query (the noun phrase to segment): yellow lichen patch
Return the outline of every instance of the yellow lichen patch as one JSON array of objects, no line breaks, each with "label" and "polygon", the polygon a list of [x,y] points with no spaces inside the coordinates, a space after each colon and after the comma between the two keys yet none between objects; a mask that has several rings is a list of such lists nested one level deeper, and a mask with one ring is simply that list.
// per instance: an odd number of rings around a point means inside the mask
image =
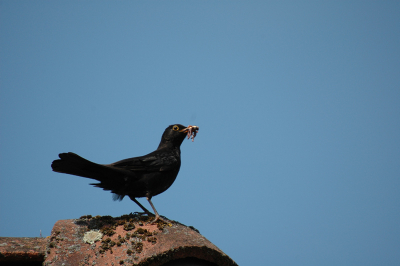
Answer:
[{"label": "yellow lichen patch", "polygon": [[87,243],[92,244],[96,242],[101,240],[103,236],[103,234],[97,230],[92,230],[90,231],[89,231],[84,234],[83,241]]}]

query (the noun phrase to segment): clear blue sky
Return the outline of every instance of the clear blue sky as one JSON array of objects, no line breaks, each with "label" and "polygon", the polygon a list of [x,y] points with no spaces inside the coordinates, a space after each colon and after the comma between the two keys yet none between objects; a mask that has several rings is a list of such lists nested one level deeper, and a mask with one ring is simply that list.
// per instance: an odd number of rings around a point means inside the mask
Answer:
[{"label": "clear blue sky", "polygon": [[140,210],[133,201],[114,202],[110,193],[88,185],[92,180],[51,172],[50,164],[60,152],[74,152],[97,163],[109,163],[125,158],[147,154],[156,148],[165,128],[174,123],[198,125],[201,129],[194,142],[186,140],[182,145],[182,168],[171,189],[152,199],[160,214],[194,227],[241,265],[363,265],[400,265],[400,1],[0,1],[0,236],[30,237],[48,235],[57,220],[77,218],[86,214],[118,216]]}]

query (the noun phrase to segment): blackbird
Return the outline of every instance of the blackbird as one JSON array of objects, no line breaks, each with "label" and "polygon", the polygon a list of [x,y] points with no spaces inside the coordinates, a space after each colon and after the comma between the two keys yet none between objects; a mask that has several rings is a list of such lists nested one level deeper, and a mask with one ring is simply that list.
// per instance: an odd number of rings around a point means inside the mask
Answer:
[{"label": "blackbird", "polygon": [[146,197],[155,213],[155,218],[152,223],[160,219],[159,215],[151,201],[152,197],[165,191],[172,185],[176,178],[180,168],[181,163],[180,154],[180,146],[186,136],[190,137],[194,140],[199,127],[195,126],[190,126],[186,127],[180,124],[175,124],[166,128],[161,138],[160,144],[156,150],[144,156],[129,158],[109,164],[98,164],[85,159],[72,152],[64,153],[59,154],[59,159],[53,161],[51,167],[56,172],[80,176],[97,180],[100,183],[92,183],[95,187],[99,187],[112,192],[114,200],[122,200],[126,195],[139,206],[143,211],[149,215],[154,215],[138,202],[136,198]]}]

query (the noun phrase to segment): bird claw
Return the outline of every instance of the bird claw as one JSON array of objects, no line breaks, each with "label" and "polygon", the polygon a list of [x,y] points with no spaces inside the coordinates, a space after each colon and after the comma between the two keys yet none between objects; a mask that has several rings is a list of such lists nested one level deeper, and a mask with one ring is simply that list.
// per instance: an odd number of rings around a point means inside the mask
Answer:
[{"label": "bird claw", "polygon": [[158,222],[159,221],[161,221],[167,224],[170,222],[168,221],[167,221],[159,216],[158,214],[152,221],[147,223],[148,224],[154,224]]}]

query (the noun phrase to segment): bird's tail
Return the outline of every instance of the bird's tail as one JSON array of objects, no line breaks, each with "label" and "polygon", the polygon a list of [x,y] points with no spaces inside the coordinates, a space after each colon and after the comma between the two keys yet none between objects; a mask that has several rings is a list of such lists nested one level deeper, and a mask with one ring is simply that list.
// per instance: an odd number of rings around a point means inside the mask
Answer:
[{"label": "bird's tail", "polygon": [[74,153],[70,152],[64,153],[59,154],[60,159],[54,160],[51,166],[54,172],[70,174],[79,176],[98,180],[103,181],[109,173],[108,173],[111,169],[103,165],[97,164],[85,159]]}]

